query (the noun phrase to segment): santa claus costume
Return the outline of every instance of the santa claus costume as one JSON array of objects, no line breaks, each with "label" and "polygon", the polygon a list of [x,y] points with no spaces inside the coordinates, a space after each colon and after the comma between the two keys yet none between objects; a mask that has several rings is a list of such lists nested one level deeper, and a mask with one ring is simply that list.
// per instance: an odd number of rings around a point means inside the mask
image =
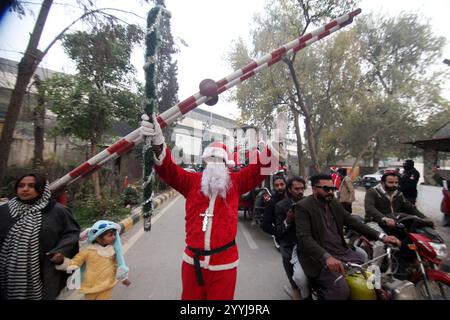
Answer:
[{"label": "santa claus costume", "polygon": [[155,171],[163,180],[186,198],[185,215],[186,248],[183,255],[182,272],[182,300],[232,300],[234,296],[238,263],[239,263],[238,249],[235,242],[238,222],[238,206],[239,196],[258,186],[265,179],[264,169],[278,162],[281,153],[284,159],[284,149],[279,149],[279,143],[274,143],[260,153],[255,153],[250,165],[237,172],[232,172],[226,165],[234,164],[224,144],[217,142],[210,144],[204,151],[202,158],[207,164],[204,172],[189,172],[176,165],[172,158],[170,151],[159,134],[160,128],[154,128],[152,123],[143,121],[143,134],[152,136],[152,144],[158,146],[162,141],[162,147],[155,149]]}]

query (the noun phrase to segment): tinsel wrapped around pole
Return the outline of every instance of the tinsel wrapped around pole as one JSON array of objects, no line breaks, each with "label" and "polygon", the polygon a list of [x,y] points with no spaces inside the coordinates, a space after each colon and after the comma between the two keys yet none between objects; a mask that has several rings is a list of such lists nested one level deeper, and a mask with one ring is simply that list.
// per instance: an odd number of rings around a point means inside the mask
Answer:
[{"label": "tinsel wrapped around pole", "polygon": [[[161,20],[163,16],[170,17],[170,14],[163,6],[157,5],[150,10],[147,19],[146,47],[145,62],[144,66],[146,82],[145,87],[145,97],[143,105],[143,112],[147,114],[150,119],[149,121],[153,122],[153,114],[158,112],[158,102],[156,94],[156,63],[158,50],[161,42],[159,29]],[[155,182],[155,173],[153,168],[154,160],[151,137],[146,137],[143,149],[143,200],[143,209],[144,231],[151,231],[151,219],[153,211],[153,201]]]}]

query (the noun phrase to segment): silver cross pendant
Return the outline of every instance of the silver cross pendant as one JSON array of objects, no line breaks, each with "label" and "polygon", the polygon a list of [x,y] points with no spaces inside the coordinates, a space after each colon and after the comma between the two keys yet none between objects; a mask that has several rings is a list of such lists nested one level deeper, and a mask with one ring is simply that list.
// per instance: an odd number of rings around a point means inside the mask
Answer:
[{"label": "silver cross pendant", "polygon": [[214,214],[209,214],[209,209],[208,209],[205,211],[206,212],[199,215],[204,217],[202,227],[202,231],[205,232],[207,228],[208,221],[208,217],[212,217],[213,215]]}]

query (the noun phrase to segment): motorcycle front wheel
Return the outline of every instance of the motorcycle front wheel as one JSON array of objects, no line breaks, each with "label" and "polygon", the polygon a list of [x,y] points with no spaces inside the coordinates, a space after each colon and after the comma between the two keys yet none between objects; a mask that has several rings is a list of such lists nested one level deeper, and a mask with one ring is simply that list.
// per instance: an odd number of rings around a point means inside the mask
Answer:
[{"label": "motorcycle front wheel", "polygon": [[[450,300],[450,286],[442,282],[438,281],[428,281],[428,285],[430,289],[431,297],[432,295],[432,300]],[[424,281],[420,279],[415,285],[416,291],[419,299],[422,300],[429,300],[429,299],[425,285]]]}]

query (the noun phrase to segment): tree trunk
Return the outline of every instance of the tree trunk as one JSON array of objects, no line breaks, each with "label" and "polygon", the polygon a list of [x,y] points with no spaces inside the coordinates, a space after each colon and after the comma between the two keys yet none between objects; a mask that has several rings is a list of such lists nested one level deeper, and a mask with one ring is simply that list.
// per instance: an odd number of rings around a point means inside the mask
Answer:
[{"label": "tree trunk", "polygon": [[[101,200],[102,198],[101,193],[100,182],[99,173],[100,172],[96,171],[92,173],[92,179],[94,187],[94,193],[97,200]],[[97,142],[91,140],[91,157],[95,156],[98,152]]]},{"label": "tree trunk", "polygon": [[37,48],[53,0],[44,0],[42,5],[27,47],[23,57],[18,65],[18,72],[15,86],[12,92],[7,112],[5,116],[5,120],[0,142],[0,189],[3,187],[11,145],[13,140],[13,136],[15,127],[20,111],[26,91],[28,85],[34,72],[42,59],[42,54]]},{"label": "tree trunk", "polygon": [[311,121],[311,120],[308,113],[308,116],[305,116],[304,122],[305,124],[307,140],[308,145],[310,153],[311,160],[313,167],[313,174],[319,173],[321,171],[319,162],[318,161],[317,152],[315,146],[315,139],[312,128]]},{"label": "tree trunk", "polygon": [[320,167],[315,146],[315,139],[314,134],[312,128],[312,124],[311,117],[306,107],[301,93],[300,84],[296,75],[296,72],[292,61],[286,62],[288,66],[292,80],[293,80],[295,88],[296,88],[297,102],[301,110],[304,117],[304,121],[306,130],[306,138],[313,168],[313,173],[320,173]]},{"label": "tree trunk", "polygon": [[295,108],[292,111],[294,115],[294,119],[295,131],[297,142],[297,151],[299,170],[299,175],[303,177],[305,177],[305,171],[304,156],[302,147],[302,142],[301,131],[299,123],[300,119],[299,118],[299,113]]},{"label": "tree trunk", "polygon": [[373,153],[372,155],[373,167],[374,172],[379,170],[379,154],[378,152],[380,148],[379,143],[380,145],[379,139],[377,136],[375,139],[375,143]]},{"label": "tree trunk", "polygon": [[34,132],[34,150],[33,165],[33,169],[37,169],[43,165],[44,138],[45,128],[45,116],[46,112],[45,103],[46,103],[44,95],[41,88],[41,79],[36,74],[34,83],[36,87],[38,92],[37,101],[37,107],[33,110]]}]

